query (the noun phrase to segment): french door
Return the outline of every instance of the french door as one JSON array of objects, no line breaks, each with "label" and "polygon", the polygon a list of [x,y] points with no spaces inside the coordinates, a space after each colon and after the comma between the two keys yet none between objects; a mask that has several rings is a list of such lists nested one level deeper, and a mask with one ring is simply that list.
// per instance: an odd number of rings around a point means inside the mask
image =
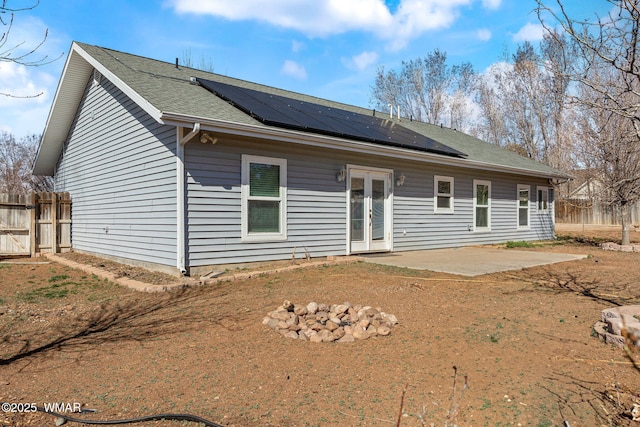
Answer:
[{"label": "french door", "polygon": [[387,172],[359,169],[349,169],[349,228],[350,253],[364,252],[385,251],[391,250],[391,227],[392,223],[391,194],[391,173]]}]

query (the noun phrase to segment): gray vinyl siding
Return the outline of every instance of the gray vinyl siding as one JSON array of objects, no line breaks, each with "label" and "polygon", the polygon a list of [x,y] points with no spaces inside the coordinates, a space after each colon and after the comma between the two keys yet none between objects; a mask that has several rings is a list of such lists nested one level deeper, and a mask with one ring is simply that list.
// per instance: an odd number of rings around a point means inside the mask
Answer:
[{"label": "gray vinyl siding", "polygon": [[[537,185],[545,185],[546,180],[470,169],[450,168],[434,165],[420,165],[420,168],[410,169],[404,168],[403,173],[406,177],[404,186],[394,188],[394,251],[429,249],[504,242],[510,240],[540,240],[553,238],[552,218],[550,214],[536,216],[535,205],[535,190]],[[491,196],[490,231],[474,231],[473,180],[491,181]],[[454,177],[454,213],[434,213],[434,175]],[[530,229],[518,229],[517,190],[518,184],[530,185]],[[544,230],[539,228],[542,220],[547,226]]]},{"label": "gray vinyl siding", "polygon": [[[346,216],[345,183],[336,183],[335,173],[343,166],[345,162],[308,155],[308,150],[297,151],[295,147],[288,147],[274,143],[266,150],[262,144],[220,142],[216,145],[187,144],[185,152],[185,167],[187,171],[187,213],[188,255],[190,267],[219,264],[291,259],[295,251],[297,259],[305,256],[305,249],[313,258],[346,253]],[[287,159],[287,241],[241,242],[241,164],[242,154],[247,154]]]},{"label": "gray vinyl siding", "polygon": [[[188,256],[191,267],[233,263],[291,259],[294,249],[298,258],[304,256],[305,246],[311,256],[343,255],[348,252],[346,182],[336,183],[336,174],[348,164],[393,170],[395,175],[403,174],[406,178],[403,186],[393,188],[393,251],[399,251],[494,243],[510,240],[539,240],[553,237],[552,213],[538,215],[536,211],[536,187],[547,183],[544,179],[413,162],[400,161],[365,155],[360,155],[274,142],[262,143],[221,138],[216,145],[188,143],[185,150],[185,167],[187,171],[187,186]],[[287,241],[241,242],[241,160],[243,154],[287,159]],[[473,231],[473,179],[491,181],[491,232]],[[454,177],[454,214],[434,213],[433,200],[434,175]],[[517,224],[517,184],[530,185],[530,228],[519,231]]]},{"label": "gray vinyl siding", "polygon": [[103,76],[99,85],[89,81],[57,167],[55,178],[56,191],[69,191],[72,199],[72,247],[77,250],[149,263],[176,266],[176,216],[175,127],[160,125]]}]

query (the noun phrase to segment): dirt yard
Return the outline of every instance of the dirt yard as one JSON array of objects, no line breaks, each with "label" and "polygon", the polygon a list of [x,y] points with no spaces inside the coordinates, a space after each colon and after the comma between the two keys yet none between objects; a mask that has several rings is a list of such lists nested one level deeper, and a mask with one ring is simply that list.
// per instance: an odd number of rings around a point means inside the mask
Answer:
[{"label": "dirt yard", "polygon": [[[0,264],[0,401],[15,403],[79,403],[98,412],[68,415],[90,419],[111,420],[163,413],[191,413],[225,426],[396,426],[403,393],[401,426],[414,426],[548,426],[638,426],[629,416],[633,400],[640,402],[640,373],[621,349],[603,343],[593,336],[592,327],[605,307],[640,303],[640,253],[605,252],[590,243],[598,239],[619,240],[618,230],[565,230],[560,226],[560,240],[521,250],[588,254],[588,259],[472,278],[359,263],[305,269],[165,293],[141,294],[58,264]],[[313,343],[285,338],[262,324],[263,317],[286,300],[302,305],[310,302],[372,305],[397,316],[399,323],[388,336],[349,343]],[[54,426],[54,417],[39,413],[4,413],[0,413],[0,426]],[[171,426],[195,424],[164,420],[135,425]],[[142,280],[145,274],[106,263]],[[454,366],[458,369],[456,395],[452,399]],[[459,400],[466,375],[469,386]],[[455,419],[447,412],[457,408]],[[153,274],[153,283],[163,279]]]}]

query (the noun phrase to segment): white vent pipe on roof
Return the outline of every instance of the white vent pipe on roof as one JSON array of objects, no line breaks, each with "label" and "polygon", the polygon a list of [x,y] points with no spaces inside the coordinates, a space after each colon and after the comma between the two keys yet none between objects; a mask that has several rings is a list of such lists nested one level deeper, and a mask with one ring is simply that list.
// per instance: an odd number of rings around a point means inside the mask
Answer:
[{"label": "white vent pipe on roof", "polygon": [[[393,104],[388,104],[388,106],[390,109],[390,119],[392,119],[393,118],[394,108]],[[400,107],[401,106],[397,105],[397,118],[400,119]]]}]

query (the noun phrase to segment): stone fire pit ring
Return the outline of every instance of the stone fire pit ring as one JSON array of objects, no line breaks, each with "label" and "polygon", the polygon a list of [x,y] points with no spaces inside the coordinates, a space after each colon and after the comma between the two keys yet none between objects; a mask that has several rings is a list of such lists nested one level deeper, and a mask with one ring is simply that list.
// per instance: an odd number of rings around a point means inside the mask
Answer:
[{"label": "stone fire pit ring", "polygon": [[303,341],[320,342],[336,342],[343,343],[389,335],[393,327],[399,323],[396,316],[385,312],[379,307],[356,305],[347,302],[329,305],[322,303],[311,302],[305,305],[284,301],[284,303],[266,316],[262,323],[286,337]]}]

